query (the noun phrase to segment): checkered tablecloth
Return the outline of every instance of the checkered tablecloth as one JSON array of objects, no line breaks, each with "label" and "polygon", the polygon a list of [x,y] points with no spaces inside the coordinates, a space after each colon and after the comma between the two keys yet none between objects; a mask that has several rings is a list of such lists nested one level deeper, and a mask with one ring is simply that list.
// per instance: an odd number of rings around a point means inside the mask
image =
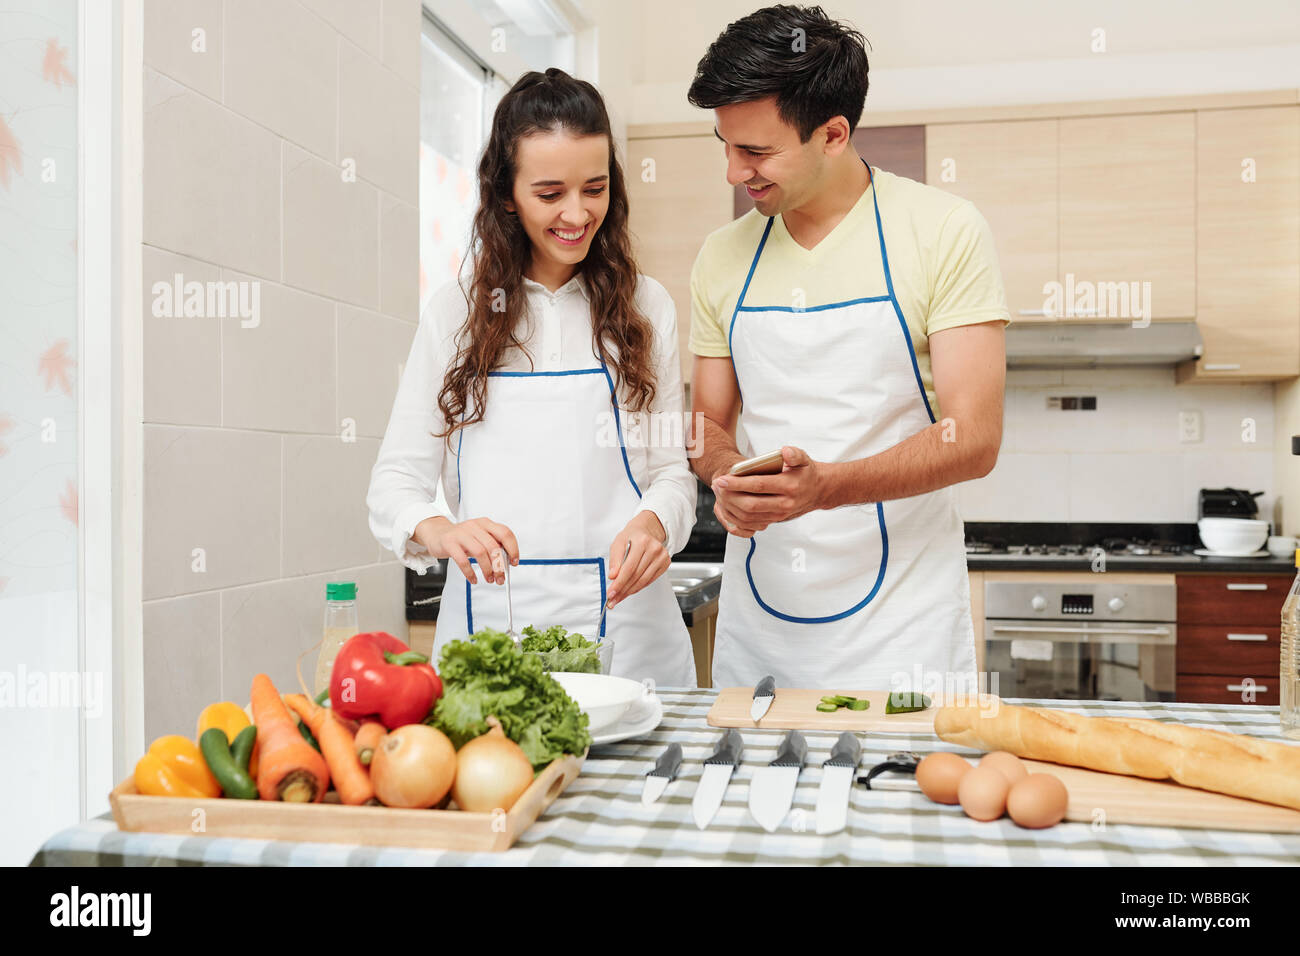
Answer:
[{"label": "checkered tablecloth", "polygon": [[[970,820],[959,808],[934,804],[916,792],[872,791],[854,786],[846,830],[825,837],[813,833],[818,782],[835,734],[806,733],[810,750],[787,822],[774,834],[764,832],[747,812],[748,783],[754,771],[773,759],[783,733],[775,730],[744,730],[746,751],[711,827],[701,832],[692,823],[690,804],[705,758],[715,749],[721,730],[707,726],[706,715],[717,694],[713,690],[661,691],[665,719],[656,730],[636,739],[592,749],[580,775],[508,852],[474,854],[424,850],[119,832],[110,817],[97,818],[53,835],[33,858],[32,865],[690,865],[697,864],[1156,865],[1293,864],[1300,860],[1300,836],[1189,828],[1065,823],[1043,831],[1023,830],[1006,818],[986,824]],[[1280,740],[1278,707],[1009,699],[1010,703],[1039,704],[1096,716],[1146,717]],[[894,751],[960,750],[931,735],[861,735],[863,767],[878,763]],[[643,808],[640,799],[644,774],[668,743],[680,742],[685,753],[681,771],[656,804]]]}]

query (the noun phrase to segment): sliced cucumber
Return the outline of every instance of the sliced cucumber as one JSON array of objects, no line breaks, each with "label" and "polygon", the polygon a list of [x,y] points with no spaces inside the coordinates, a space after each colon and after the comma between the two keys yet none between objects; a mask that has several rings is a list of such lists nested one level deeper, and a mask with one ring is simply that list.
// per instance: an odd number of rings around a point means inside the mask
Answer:
[{"label": "sliced cucumber", "polygon": [[886,713],[891,714],[917,712],[929,708],[932,703],[930,698],[917,692],[894,692],[889,695],[886,704]]}]

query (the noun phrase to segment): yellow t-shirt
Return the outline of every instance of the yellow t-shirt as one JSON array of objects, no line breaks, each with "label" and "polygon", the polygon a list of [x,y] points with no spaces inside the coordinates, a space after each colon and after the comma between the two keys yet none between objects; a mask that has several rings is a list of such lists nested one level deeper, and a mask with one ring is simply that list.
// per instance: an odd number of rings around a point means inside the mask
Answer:
[{"label": "yellow t-shirt", "polygon": [[[879,250],[873,191],[878,188],[880,214],[892,282],[915,349],[922,381],[936,418],[940,416],[933,385],[927,336],[943,329],[998,320],[1011,322],[993,240],[987,223],[971,202],[933,187],[872,167],[873,182],[837,226],[811,250],[804,249],[789,234],[780,215],[776,216],[758,268],[745,295],[745,305],[810,307],[888,293]],[[767,219],[755,209],[708,235],[693,265],[691,280],[692,305],[690,347],[693,354],[709,357],[729,357],[728,328]]]}]

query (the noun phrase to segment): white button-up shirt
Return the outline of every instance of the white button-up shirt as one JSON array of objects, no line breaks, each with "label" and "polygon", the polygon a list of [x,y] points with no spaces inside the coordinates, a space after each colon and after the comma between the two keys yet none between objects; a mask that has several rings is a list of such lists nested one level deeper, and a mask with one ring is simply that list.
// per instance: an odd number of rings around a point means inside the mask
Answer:
[{"label": "white button-up shirt", "polygon": [[[454,522],[460,494],[455,453],[449,453],[446,440],[434,436],[446,427],[436,400],[456,351],[454,337],[466,321],[467,305],[460,289],[454,280],[436,291],[423,312],[403,373],[367,493],[370,529],[380,543],[421,574],[436,561],[411,535],[421,520],[440,515]],[[668,552],[675,553],[685,546],[694,523],[697,492],[696,478],[688,467],[684,441],[665,441],[666,436],[685,434],[675,306],[662,284],[640,275],[635,301],[654,329],[653,369],[656,376],[656,394],[648,413],[629,415],[624,434],[629,466],[642,493],[641,509],[653,512],[666,530]],[[523,283],[527,297],[522,340],[528,355],[513,349],[506,353],[501,371],[551,371],[592,365],[592,327],[588,287],[579,274],[553,293],[527,277]],[[626,408],[626,394],[620,394],[620,406]]]}]

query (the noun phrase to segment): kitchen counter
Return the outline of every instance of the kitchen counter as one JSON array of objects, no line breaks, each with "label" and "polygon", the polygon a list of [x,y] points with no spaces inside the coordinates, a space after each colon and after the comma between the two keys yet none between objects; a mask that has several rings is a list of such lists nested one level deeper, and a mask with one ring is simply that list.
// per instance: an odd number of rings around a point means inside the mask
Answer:
[{"label": "kitchen counter", "polygon": [[[1271,556],[1257,558],[1205,557],[1190,554],[1165,556],[1130,557],[1107,554],[1105,560],[1106,571],[1145,571],[1149,572],[1295,574],[1297,570],[1293,558],[1275,558]],[[967,557],[968,571],[1091,571],[1092,559],[1090,555],[1066,556],[1028,556],[1008,553],[982,554],[969,553]]]},{"label": "kitchen counter", "polygon": [[[846,830],[823,837],[812,832],[818,780],[835,735],[808,732],[809,756],[792,804],[807,822],[807,831],[784,829],[769,835],[747,813],[747,784],[754,771],[772,759],[783,734],[777,730],[744,731],[746,752],[711,828],[701,832],[692,824],[690,805],[703,760],[713,751],[721,731],[705,723],[715,690],[661,691],[665,714],[660,728],[640,738],[593,749],[578,778],[508,852],[476,854],[456,852],[118,832],[111,818],[99,817],[51,836],[32,860],[34,866],[95,865],[516,865],[849,864],[1145,866],[1295,864],[1300,858],[1300,836],[1187,828],[1067,823],[1042,831],[1023,830],[1007,819],[983,824],[970,819],[959,808],[934,804],[914,792],[853,790]],[[1046,705],[1091,715],[1146,717],[1278,739],[1278,707],[1085,701],[1072,702],[1028,700],[1011,702]],[[976,752],[946,744],[932,735],[861,735],[864,766],[877,763],[896,750]],[[656,804],[643,808],[640,797],[644,775],[667,743],[681,742],[685,757],[681,773]]]}]

